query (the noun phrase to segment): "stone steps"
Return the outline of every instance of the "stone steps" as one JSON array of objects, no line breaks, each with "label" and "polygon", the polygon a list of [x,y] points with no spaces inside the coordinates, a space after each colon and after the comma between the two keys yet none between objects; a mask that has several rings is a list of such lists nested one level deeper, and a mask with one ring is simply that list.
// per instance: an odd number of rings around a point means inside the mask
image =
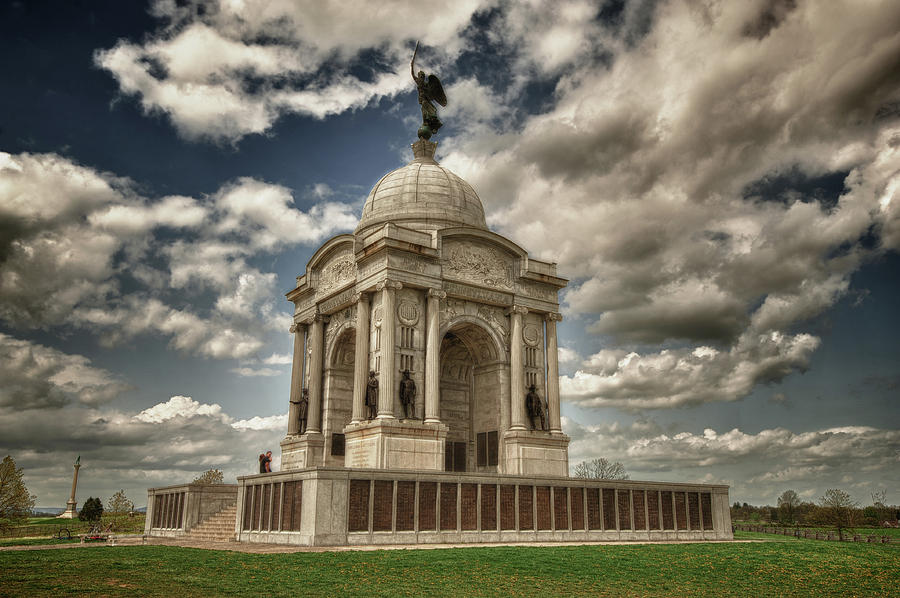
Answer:
[{"label": "stone steps", "polygon": [[225,542],[234,541],[235,537],[236,505],[231,505],[218,512],[190,530],[184,537],[188,540],[210,542]]}]

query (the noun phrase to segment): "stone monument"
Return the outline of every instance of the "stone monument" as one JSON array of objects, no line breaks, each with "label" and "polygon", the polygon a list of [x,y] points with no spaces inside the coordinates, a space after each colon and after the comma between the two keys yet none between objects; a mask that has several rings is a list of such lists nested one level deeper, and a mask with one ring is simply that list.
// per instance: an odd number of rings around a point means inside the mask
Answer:
[{"label": "stone monument", "polygon": [[80,454],[74,464],[74,471],[70,497],[67,501],[67,506],[65,511],[58,516],[58,518],[72,519],[77,517],[76,504],[77,504],[75,499],[78,475],[80,467]]},{"label": "stone monument", "polygon": [[[429,140],[441,125],[432,102],[448,103],[438,78],[415,72],[414,57],[411,67],[424,117],[409,163],[385,175],[371,190],[355,233],[335,236],[319,248],[287,297],[294,305],[294,354],[291,396],[309,389],[308,421],[305,433],[299,434],[291,415],[287,437],[281,442],[283,470],[320,466],[393,469],[469,471],[566,476],[568,472],[568,440],[560,425],[556,324],[560,319],[558,293],[567,283],[553,264],[533,258],[519,245],[487,228],[482,201],[470,184],[434,160],[437,144]],[[547,426],[535,427],[527,404],[529,388],[547,398]],[[374,417],[368,411],[374,379],[378,399]],[[477,463],[477,454],[497,455],[495,462]]]},{"label": "stone monument", "polygon": [[[478,542],[516,542],[731,539],[728,486],[623,480],[591,480],[568,478],[568,437],[561,430],[557,337],[560,292],[567,284],[554,263],[535,259],[516,243],[488,229],[481,200],[471,185],[435,160],[436,143],[430,140],[442,125],[435,106],[448,103],[438,78],[415,71],[415,51],[411,67],[423,116],[409,163],[383,176],[371,190],[354,233],[334,236],[316,251],[286,297],[293,305],[293,363],[287,436],[281,441],[281,471],[240,477],[234,490],[237,541],[325,546]],[[148,490],[147,534],[163,536],[190,534],[192,513],[205,510],[201,489],[180,485]]]}]

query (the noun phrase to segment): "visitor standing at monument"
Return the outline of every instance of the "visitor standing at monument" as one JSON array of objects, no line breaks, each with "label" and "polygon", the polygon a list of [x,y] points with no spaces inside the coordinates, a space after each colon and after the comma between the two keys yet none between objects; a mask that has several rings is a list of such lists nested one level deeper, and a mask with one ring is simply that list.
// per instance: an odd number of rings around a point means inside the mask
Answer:
[{"label": "visitor standing at monument", "polygon": [[259,459],[259,473],[266,473],[271,472],[271,466],[272,452],[268,450],[266,453],[260,454]]}]

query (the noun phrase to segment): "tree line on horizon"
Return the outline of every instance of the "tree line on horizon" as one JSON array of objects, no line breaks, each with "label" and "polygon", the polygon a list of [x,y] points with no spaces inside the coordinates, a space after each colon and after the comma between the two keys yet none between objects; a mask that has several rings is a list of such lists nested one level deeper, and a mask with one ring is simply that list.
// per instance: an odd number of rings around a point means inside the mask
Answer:
[{"label": "tree line on horizon", "polygon": [[885,526],[896,527],[900,518],[900,506],[887,504],[885,489],[871,494],[872,505],[863,507],[846,492],[840,489],[829,489],[815,502],[802,500],[795,490],[786,490],[777,498],[777,505],[754,506],[747,503],[735,502],[731,508],[731,517],[733,522],[744,522],[778,524],[788,526],[812,526],[833,527],[840,531],[857,527],[880,527]]}]

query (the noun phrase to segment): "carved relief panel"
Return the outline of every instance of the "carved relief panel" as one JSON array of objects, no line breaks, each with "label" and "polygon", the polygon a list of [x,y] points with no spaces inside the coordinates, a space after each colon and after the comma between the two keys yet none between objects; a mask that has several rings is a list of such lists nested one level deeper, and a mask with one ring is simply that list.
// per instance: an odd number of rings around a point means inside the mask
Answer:
[{"label": "carved relief panel", "polygon": [[323,264],[318,273],[318,278],[316,292],[318,296],[326,295],[332,291],[356,280],[357,274],[357,270],[355,260],[353,254],[349,251],[343,251],[338,253]]},{"label": "carved relief panel", "polygon": [[442,258],[443,277],[456,279],[506,291],[513,291],[516,276],[514,260],[504,252],[484,244],[467,241],[458,241],[450,240],[443,243]]}]

